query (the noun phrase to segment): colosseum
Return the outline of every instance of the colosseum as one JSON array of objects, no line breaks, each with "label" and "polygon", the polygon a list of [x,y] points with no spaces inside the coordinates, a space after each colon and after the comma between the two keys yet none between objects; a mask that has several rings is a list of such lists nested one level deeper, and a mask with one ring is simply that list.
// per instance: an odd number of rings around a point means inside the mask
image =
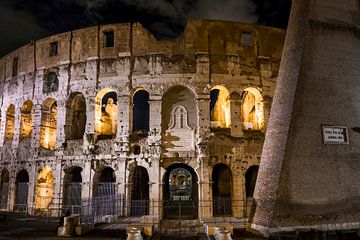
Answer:
[{"label": "colosseum", "polygon": [[234,227],[245,226],[251,208],[258,167],[280,62],[285,34],[284,30],[235,22],[190,20],[182,34],[174,40],[158,40],[139,23],[123,23],[91,27],[67,32],[31,42],[0,59],[1,130],[0,137],[0,175],[1,211],[25,212],[31,215],[57,216],[69,209],[74,213],[80,213],[82,221],[115,221],[119,218],[126,217],[143,224],[148,224],[158,227],[167,220],[179,219],[197,222],[210,226],[219,223]]}]

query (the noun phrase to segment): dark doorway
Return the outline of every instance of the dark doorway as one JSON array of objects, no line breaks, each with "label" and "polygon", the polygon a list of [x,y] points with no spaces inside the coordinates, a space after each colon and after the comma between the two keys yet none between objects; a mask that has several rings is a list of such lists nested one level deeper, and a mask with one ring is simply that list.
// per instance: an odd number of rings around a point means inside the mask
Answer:
[{"label": "dark doorway", "polygon": [[213,169],[212,176],[213,184],[212,182],[213,205],[213,216],[232,216],[232,197],[231,199],[232,191],[232,176],[231,169],[227,165],[223,164],[216,164]]},{"label": "dark doorway", "polygon": [[0,203],[0,209],[5,209],[7,208],[8,198],[9,180],[9,172],[6,170],[4,170],[1,175],[0,184],[0,198],[1,196]]},{"label": "dark doorway", "polygon": [[65,186],[64,190],[63,201],[63,208],[65,211],[69,209],[70,209],[72,213],[80,214],[81,212],[81,200],[82,182],[82,178],[81,174],[82,168],[78,167],[74,167],[67,171],[65,175],[64,182],[64,186]]},{"label": "dark doorway", "polygon": [[144,167],[137,166],[134,170],[132,178],[131,200],[131,216],[139,216],[148,215],[149,213],[149,177],[147,171]]},{"label": "dark doorway", "polygon": [[27,207],[28,196],[28,192],[29,176],[26,170],[22,170],[17,174],[16,181],[15,201],[14,209],[20,211],[26,211]]},{"label": "dark doorway", "polygon": [[132,131],[135,133],[147,133],[149,130],[149,102],[148,104],[149,98],[149,94],[147,91],[143,90],[139,90],[134,94],[133,99],[133,127]]},{"label": "dark doorway", "polygon": [[116,196],[115,183],[116,179],[114,170],[109,167],[105,167],[102,171],[97,173],[95,177],[94,188],[94,202],[93,204],[96,211],[94,215],[97,217],[100,217],[108,215],[116,215],[117,211],[116,201],[117,202]]},{"label": "dark doorway", "polygon": [[172,165],[166,169],[166,172],[163,179],[164,185],[163,191],[164,201],[164,219],[196,219],[198,216],[198,179],[196,174],[194,170],[189,165],[177,163]]},{"label": "dark doorway", "polygon": [[246,196],[248,198],[252,198],[254,193],[257,178],[258,170],[259,166],[251,166],[246,172],[245,176],[245,180]]}]

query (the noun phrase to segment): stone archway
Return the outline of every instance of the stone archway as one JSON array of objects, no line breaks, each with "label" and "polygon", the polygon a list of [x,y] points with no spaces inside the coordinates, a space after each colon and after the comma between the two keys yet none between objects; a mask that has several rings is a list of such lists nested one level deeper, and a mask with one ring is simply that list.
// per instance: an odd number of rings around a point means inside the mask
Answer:
[{"label": "stone archway", "polygon": [[0,203],[0,209],[7,209],[8,200],[9,186],[9,171],[5,169],[5,170],[2,171],[0,181],[0,198],[1,196]]},{"label": "stone archway", "polygon": [[147,171],[144,167],[138,166],[134,168],[134,170],[131,181],[132,181],[131,190],[131,216],[139,216],[148,215],[149,213],[149,176]]},{"label": "stone archway", "polygon": [[212,176],[212,183],[213,205],[213,216],[231,216],[232,214],[232,174],[231,170],[227,165],[223,164],[216,164],[213,169]]},{"label": "stone archway", "polygon": [[81,203],[82,181],[82,175],[81,177],[82,168],[80,167],[73,167],[65,171],[64,183],[63,202],[63,209],[65,210],[70,209],[72,213],[80,213],[81,211]]},{"label": "stone archway", "polygon": [[117,213],[117,204],[116,187],[115,185],[116,179],[114,170],[110,167],[104,167],[101,171],[96,173],[94,178],[93,193],[93,207],[95,211],[94,216],[96,218],[100,218],[107,215],[113,215]]},{"label": "stone archway", "polygon": [[41,211],[47,211],[52,202],[53,198],[54,188],[54,177],[51,168],[47,166],[44,166],[39,172],[37,179],[36,188],[35,209]]},{"label": "stone archway", "polygon": [[163,204],[164,208],[163,210],[165,219],[196,219],[198,216],[198,178],[193,168],[186,164],[179,163],[175,163],[167,168],[163,178],[163,196],[164,202]]},{"label": "stone archway", "polygon": [[26,170],[22,170],[18,172],[16,179],[16,183],[15,200],[14,209],[16,210],[23,211],[27,209],[28,195],[29,176],[27,171]]}]

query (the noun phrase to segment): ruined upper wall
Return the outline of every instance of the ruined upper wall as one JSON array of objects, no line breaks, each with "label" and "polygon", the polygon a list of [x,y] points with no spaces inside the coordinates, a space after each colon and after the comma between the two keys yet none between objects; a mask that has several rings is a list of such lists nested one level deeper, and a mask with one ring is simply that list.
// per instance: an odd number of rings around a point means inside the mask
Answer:
[{"label": "ruined upper wall", "polygon": [[[3,81],[12,77],[12,69],[13,59],[18,57],[18,74],[26,73],[30,73],[42,68],[49,69],[65,63],[69,63],[84,62],[90,59],[106,59],[117,58],[123,56],[143,56],[155,54],[163,54],[171,56],[178,55],[192,55],[205,52],[214,55],[223,55],[223,56],[235,54],[240,56],[245,59],[252,58],[256,59],[261,58],[267,58],[280,60],[283,40],[284,42],[285,31],[278,29],[234,22],[191,20],[188,23],[182,35],[175,39],[170,41],[166,41],[158,40],[140,24],[122,23],[91,27],[72,31],[51,36],[30,43],[12,52],[0,59],[0,80]],[[114,47],[104,47],[104,32],[114,31]],[[50,56],[51,42],[58,42],[58,54]],[[243,41],[242,33],[251,34],[251,46],[246,46]]]}]

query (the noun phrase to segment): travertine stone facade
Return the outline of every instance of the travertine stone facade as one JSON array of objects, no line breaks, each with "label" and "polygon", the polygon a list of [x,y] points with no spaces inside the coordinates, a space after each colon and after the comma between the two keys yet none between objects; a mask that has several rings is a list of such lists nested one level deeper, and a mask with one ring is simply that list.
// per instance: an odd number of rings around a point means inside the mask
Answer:
[{"label": "travertine stone facade", "polygon": [[[120,216],[135,216],[144,215],[143,219],[155,222],[173,216],[171,206],[178,210],[177,201],[189,202],[191,207],[184,211],[184,218],[199,218],[208,222],[218,216],[231,216],[235,219],[246,218],[259,161],[279,66],[285,32],[277,29],[231,22],[193,20],[188,22],[184,33],[173,41],[158,41],[139,24],[122,23],[81,29],[52,36],[32,42],[3,57],[0,61],[1,131],[0,136],[1,208],[12,211],[20,209],[21,204],[27,205],[29,213],[42,213],[68,205],[82,205],[69,192],[74,191],[80,194],[82,202],[105,196],[123,199],[116,214]],[[144,212],[137,212],[136,201],[149,201]],[[246,177],[248,171],[252,166],[255,170]]]},{"label": "travertine stone facade", "polygon": [[[259,176],[255,192],[256,210],[252,226],[265,234],[272,230],[291,230],[311,228],[326,230],[359,229],[360,223],[359,184],[359,149],[360,137],[358,128],[359,124],[357,116],[359,112],[360,48],[359,28],[360,4],[358,0],[343,1],[335,0],[294,0],[285,42],[283,55],[266,137],[260,165]],[[337,126],[348,131],[343,136],[346,141],[334,141],[329,145],[322,130],[324,126],[332,128]]]}]

